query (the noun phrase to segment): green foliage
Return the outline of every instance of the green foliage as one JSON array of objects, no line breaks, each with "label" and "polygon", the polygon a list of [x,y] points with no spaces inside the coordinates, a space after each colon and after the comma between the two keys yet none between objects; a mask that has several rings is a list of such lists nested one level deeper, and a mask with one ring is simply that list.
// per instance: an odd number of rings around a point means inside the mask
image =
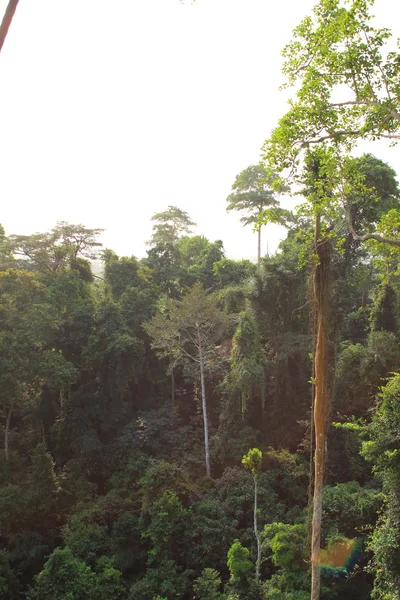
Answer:
[{"label": "green foliage", "polygon": [[193,490],[193,485],[186,470],[178,465],[164,461],[153,461],[141,479],[141,487],[143,496],[142,501],[143,508],[146,512],[153,502],[160,500],[168,492],[173,491],[181,501],[187,500],[188,496]]},{"label": "green foliage", "polygon": [[364,345],[358,344],[346,344],[342,345],[338,360],[334,394],[334,404],[338,411],[342,414],[347,411],[353,415],[357,408],[362,410],[368,407],[365,399],[368,393],[367,388],[368,384],[370,363],[368,350]]},{"label": "green foliage", "polygon": [[269,549],[270,553],[270,557],[274,565],[292,571],[305,571],[304,556],[304,547],[306,532],[305,525],[301,524],[292,525],[281,523],[272,523],[264,527],[263,538],[263,547],[265,551]]},{"label": "green foliage", "polygon": [[242,283],[247,279],[255,274],[256,270],[256,266],[248,260],[235,261],[227,258],[223,258],[213,264],[213,272],[216,282],[217,288],[222,289],[228,286],[238,285]]},{"label": "green foliage", "polygon": [[295,525],[280,523],[272,523],[265,526],[262,536],[263,540],[263,554],[270,559],[273,565],[279,569],[274,575],[263,584],[264,597],[269,599],[276,598],[283,600],[305,599],[309,597],[309,577],[304,553],[306,534],[306,526],[301,523]]},{"label": "green foliage", "polygon": [[47,452],[44,444],[40,442],[33,452],[32,462],[31,481],[29,502],[31,506],[38,515],[45,515],[55,508],[57,501],[57,495],[60,489],[55,470],[55,465],[51,455]]},{"label": "green foliage", "polygon": [[97,598],[100,600],[123,600],[127,598],[127,591],[124,585],[123,585],[121,572],[115,568],[113,560],[107,557],[101,557],[97,562],[96,568],[97,576]]},{"label": "green foliage", "polygon": [[390,278],[392,273],[398,276],[399,270],[399,246],[396,241],[400,231],[400,211],[397,209],[392,209],[382,215],[376,227],[376,234],[378,237],[367,239],[366,244],[368,249],[375,257],[374,262],[377,268],[384,274],[384,278]]},{"label": "green foliage", "polygon": [[273,182],[277,179],[276,175],[268,176],[267,170],[261,165],[253,165],[238,174],[232,187],[232,192],[227,198],[228,205],[227,211],[237,210],[245,214],[241,218],[241,222],[245,225],[253,224],[255,229],[260,231],[261,225],[261,218],[265,210],[269,207],[275,207],[279,204],[275,198],[272,188]]},{"label": "green foliage", "polygon": [[239,540],[235,540],[229,550],[227,556],[227,564],[232,580],[240,580],[246,577],[249,571],[254,568],[254,566],[250,558],[250,553],[248,549],[241,544]]},{"label": "green foliage", "polygon": [[381,394],[379,407],[367,430],[368,439],[363,443],[362,452],[366,459],[373,463],[375,470],[383,479],[387,500],[385,508],[370,540],[370,547],[374,554],[372,568],[375,574],[375,583],[373,597],[378,599],[395,600],[400,588],[400,538],[398,526],[400,515],[400,446],[398,433],[400,425],[400,412],[399,408],[400,388],[400,376],[396,373],[383,389]]},{"label": "green foliage", "polygon": [[148,565],[157,564],[167,557],[174,558],[174,548],[180,536],[186,516],[187,512],[183,507],[181,502],[174,492],[168,491],[150,506],[148,511],[150,518],[150,522],[142,535],[151,541],[152,547],[149,553]]},{"label": "green foliage", "polygon": [[[252,165],[240,173],[236,178],[232,188],[233,192],[228,196],[227,201],[228,202],[227,211],[238,210],[247,213],[241,218],[241,222],[245,225],[257,223],[259,216],[265,208],[278,204],[274,197],[272,190],[267,188],[268,182],[268,177],[266,169],[261,165]],[[269,185],[271,185],[273,178],[270,178]]]},{"label": "green foliage", "polygon": [[354,481],[332,486],[325,486],[323,494],[323,527],[326,537],[332,535],[338,532],[342,535],[353,538],[372,528],[375,524],[379,512],[384,502],[384,496],[380,490],[372,487],[361,487],[359,483]]},{"label": "green foliage", "polygon": [[113,252],[109,250],[105,250],[103,253],[104,271],[104,277],[106,285],[112,298],[117,301],[121,298],[122,294],[132,287],[136,287],[140,284],[141,280],[139,272],[139,264],[135,257],[119,257]]},{"label": "green foliage", "polygon": [[397,333],[398,329],[396,312],[397,306],[396,292],[392,286],[388,283],[384,283],[379,289],[372,309],[370,318],[371,320],[371,331],[387,331]]},{"label": "green foliage", "polygon": [[[37,278],[34,274],[24,271],[11,270],[0,273],[0,382],[1,386],[0,403],[10,427],[12,413],[20,415],[28,411],[34,411],[37,406],[41,386],[45,384],[53,388],[61,387],[74,381],[76,377],[76,370],[53,345],[56,340],[57,328],[61,322],[53,304],[47,288]],[[8,433],[6,428],[5,433],[5,451],[7,460],[8,442]]]},{"label": "green foliage", "polygon": [[263,598],[266,600],[308,600],[310,596],[309,587],[309,582],[306,576],[303,574],[293,573],[295,574],[286,573],[284,574],[276,574],[263,584]]},{"label": "green foliage", "polygon": [[[305,205],[290,223],[290,232],[275,256],[264,258],[259,265],[225,259],[222,244],[176,230],[172,241],[155,244],[143,261],[104,251],[104,278],[93,282],[87,256],[97,254],[96,236],[63,227],[52,241],[43,234],[22,241],[0,235],[0,264],[15,268],[0,274],[0,396],[3,432],[8,424],[9,459],[0,461],[0,596],[12,600],[27,596],[33,599],[167,600],[197,598],[250,600],[309,597],[308,557],[304,553],[309,457],[311,350],[308,292],[308,268],[301,255],[310,240],[311,218],[321,210],[324,235],[331,226],[344,228],[345,216],[339,197],[341,170],[347,163],[326,151],[308,156],[315,175],[304,173]],[[331,350],[335,358],[332,417],[343,425],[329,433],[327,484],[324,493],[324,547],[340,539],[370,536],[369,547],[377,599],[397,589],[398,536],[397,389],[393,379],[384,389],[376,407],[376,393],[399,366],[397,328],[387,326],[388,316],[398,323],[396,257],[372,257],[348,236],[342,249],[332,254],[335,302],[331,320],[336,335]],[[358,232],[378,232],[390,209],[397,209],[397,189],[388,166],[367,155],[358,164],[364,182],[347,199]],[[346,581],[326,575],[323,597],[359,600],[369,596],[371,576],[360,570]],[[253,558],[258,554],[254,527],[254,487],[257,491],[257,530],[264,531],[259,587],[255,583]],[[203,391],[207,402],[207,426],[214,478],[204,476],[204,446]],[[365,459],[358,454],[362,437],[364,456],[374,464],[376,475],[372,477]],[[19,256],[23,243],[33,251],[32,258]],[[361,570],[369,555],[360,554]],[[326,177],[319,188],[316,175]],[[375,326],[378,315],[384,325]]]},{"label": "green foliage", "polygon": [[152,340],[152,347],[158,350],[161,356],[168,355],[173,357],[180,356],[187,356],[193,360],[199,361],[199,352],[202,347],[206,352],[210,347],[221,335],[227,322],[225,315],[218,309],[216,297],[207,294],[200,282],[191,288],[181,300],[171,301],[168,307],[168,312],[157,314],[149,323],[145,324],[145,329]]},{"label": "green foliage", "polygon": [[[400,120],[398,116],[398,84],[399,72],[397,52],[387,51],[388,41],[391,35],[389,30],[374,28],[369,10],[372,2],[368,0],[358,0],[344,7],[339,0],[321,0],[314,8],[312,17],[307,16],[294,31],[293,38],[283,51],[285,62],[283,70],[287,78],[287,85],[297,85],[296,98],[264,147],[265,155],[273,167],[278,166],[280,170],[297,164],[302,151],[314,142],[328,141],[335,145],[342,143],[349,146],[359,138],[366,137],[374,140],[382,134],[396,135]],[[338,103],[335,93],[339,86],[348,91]]]},{"label": "green foliage", "polygon": [[29,596],[33,600],[54,600],[57,598],[65,598],[69,600],[94,600],[97,596],[98,590],[96,584],[96,574],[82,561],[73,557],[71,551],[67,548],[63,549],[57,548],[45,564],[43,571],[36,577],[35,584]]},{"label": "green foliage", "polygon": [[224,597],[220,591],[222,583],[219,573],[213,569],[209,568],[205,568],[200,576],[194,581],[193,588],[196,600],[223,600]]},{"label": "green foliage", "polygon": [[262,466],[262,460],[263,456],[261,451],[257,448],[252,448],[254,449],[249,450],[247,454],[242,458],[242,463],[246,469],[250,470],[253,475],[257,475],[260,471]]},{"label": "green foliage", "polygon": [[18,266],[22,269],[28,266],[29,270],[34,270],[43,273],[55,272],[70,266],[80,272],[83,278],[91,280],[89,266],[81,261],[81,257],[91,260],[98,258],[98,250],[102,245],[97,238],[104,231],[100,229],[89,229],[82,225],[74,225],[61,221],[50,232],[42,234],[34,234],[29,236],[21,235],[10,235],[5,242],[8,252],[18,258]]},{"label": "green foliage", "polygon": [[215,287],[215,271],[214,266],[224,261],[224,253],[222,241],[218,240],[212,243],[203,236],[197,236],[189,237],[183,236],[176,245],[177,251],[179,252],[180,284],[185,287],[193,285],[196,281],[200,281],[207,290]]},{"label": "green foliage", "polygon": [[260,396],[261,406],[264,407],[265,397],[265,370],[266,358],[261,343],[256,321],[251,313],[248,311],[240,314],[238,325],[232,340],[231,363],[231,368],[228,377],[228,387],[234,395],[239,395],[241,400],[242,414],[246,413],[253,395]]},{"label": "green foliage", "polygon": [[187,213],[175,206],[169,206],[167,211],[157,213],[152,217],[152,221],[154,221],[152,238],[149,243],[150,245],[175,243],[182,234],[190,233],[192,228],[196,226]]},{"label": "green foliage", "polygon": [[382,378],[398,367],[398,341],[392,332],[380,330],[370,333],[367,340],[367,345],[343,343],[339,356],[334,393],[334,405],[340,415],[366,416],[377,389],[382,383]]},{"label": "green foliage", "polygon": [[95,572],[81,560],[73,557],[71,550],[67,547],[63,549],[57,548],[49,558],[40,574],[35,579],[35,584],[30,593],[29,597],[33,600],[55,600],[59,598],[64,598],[70,600],[113,600],[122,600],[127,598],[127,592],[121,580],[121,573],[113,566],[113,562],[106,557],[99,558]]},{"label": "green foliage", "polygon": [[192,573],[183,572],[179,572],[176,565],[173,560],[169,560],[165,558],[155,567],[151,567],[146,570],[145,576],[133,584],[130,589],[129,600],[135,600],[138,598],[145,600],[153,600],[154,596],[160,595],[168,600],[172,600],[177,597],[182,597],[189,584],[189,578]]},{"label": "green foliage", "polygon": [[377,224],[381,222],[381,220],[390,210],[399,208],[399,200],[400,192],[395,171],[388,165],[371,154],[364,154],[362,157],[353,159],[355,169],[363,184],[362,188],[349,199],[349,208],[350,214],[354,227],[358,233],[370,233],[376,231]]},{"label": "green foliage", "polygon": [[10,566],[10,556],[6,551],[0,550],[0,600],[16,600],[20,597],[18,591],[18,581],[16,575]]}]

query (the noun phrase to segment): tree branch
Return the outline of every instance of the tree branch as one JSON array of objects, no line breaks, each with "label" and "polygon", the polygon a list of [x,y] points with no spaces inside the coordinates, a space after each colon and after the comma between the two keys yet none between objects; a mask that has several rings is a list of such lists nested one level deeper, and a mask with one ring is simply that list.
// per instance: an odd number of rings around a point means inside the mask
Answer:
[{"label": "tree branch", "polygon": [[343,136],[355,136],[360,135],[360,130],[352,130],[348,131],[344,130],[341,130],[330,133],[327,133],[327,134],[315,139],[304,141],[302,145],[305,146],[313,144],[317,144],[329,139],[334,139]]},{"label": "tree branch", "polygon": [[369,240],[374,240],[378,242],[396,247],[400,247],[400,239],[396,240],[391,238],[386,238],[378,234],[371,233],[360,235],[355,231],[354,225],[352,221],[349,204],[346,201],[345,206],[345,210],[347,218],[349,229],[352,236],[355,240],[363,242]]},{"label": "tree branch", "polygon": [[19,2],[19,0],[10,0],[6,9],[0,28],[0,51],[1,51],[7,35],[10,26]]}]

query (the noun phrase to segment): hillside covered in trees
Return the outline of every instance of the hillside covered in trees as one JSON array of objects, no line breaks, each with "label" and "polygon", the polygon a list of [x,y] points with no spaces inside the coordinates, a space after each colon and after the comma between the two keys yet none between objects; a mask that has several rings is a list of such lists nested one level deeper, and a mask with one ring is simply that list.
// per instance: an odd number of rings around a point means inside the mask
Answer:
[{"label": "hillside covered in trees", "polygon": [[[0,497],[1,550],[0,597],[6,599],[120,599],[309,598],[310,488],[313,305],[310,295],[310,264],[304,255],[312,223],[309,217],[293,214],[287,236],[276,256],[261,258],[259,265],[226,258],[221,242],[190,234],[191,220],[184,211],[172,207],[154,217],[154,232],[146,258],[120,257],[99,247],[99,230],[59,223],[51,232],[29,236],[2,235],[0,289],[2,450]],[[398,518],[396,462],[399,450],[399,320],[398,254],[355,242],[338,210],[342,244],[332,253],[330,336],[330,387],[332,397],[328,435],[323,512],[322,546],[328,554],[322,582],[322,598],[368,598],[381,573],[393,590],[391,598],[397,598],[400,542],[395,523]],[[376,158],[368,154],[357,162],[375,190],[374,200],[356,198],[351,208],[358,223],[371,228],[388,207],[399,209],[399,191],[393,170]],[[103,262],[102,276],[92,276],[90,261],[100,255]],[[334,554],[338,546],[346,551],[344,560]],[[258,508],[254,530],[255,482]]]},{"label": "hillside covered in trees", "polygon": [[[227,258],[222,242],[193,234],[195,224],[189,214],[173,204],[152,217],[153,231],[145,257],[120,256],[100,243],[101,230],[59,221],[51,231],[19,236],[0,228],[0,419],[0,600],[400,600],[400,189],[394,169],[374,154],[353,152],[359,140],[400,139],[400,54],[387,46],[390,30],[374,28],[368,0],[320,0],[313,13],[300,24],[284,51],[286,83],[296,90],[288,110],[264,144],[261,164],[249,166],[239,173],[226,200],[227,211],[239,211],[242,223],[257,232],[258,262]],[[261,240],[266,222],[282,224],[288,232],[275,255],[261,256]],[[292,212],[280,206],[281,196],[290,194],[298,201]]]}]

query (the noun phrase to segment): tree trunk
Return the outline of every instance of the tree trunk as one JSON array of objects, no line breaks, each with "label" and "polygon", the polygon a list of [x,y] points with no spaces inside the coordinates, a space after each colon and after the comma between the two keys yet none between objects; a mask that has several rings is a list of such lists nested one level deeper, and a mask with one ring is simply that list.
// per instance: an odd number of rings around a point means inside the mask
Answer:
[{"label": "tree trunk", "polygon": [[311,555],[312,574],[311,600],[320,600],[320,553],[322,510],[322,495],[324,480],[325,446],[326,440],[326,420],[329,404],[329,395],[327,383],[328,375],[328,329],[330,288],[329,290],[330,274],[330,252],[329,241],[320,239],[320,219],[317,215],[315,231],[315,250],[318,257],[318,263],[315,268],[314,277],[314,296],[317,314],[317,335],[315,357],[315,390],[314,413],[315,447],[315,470],[313,508]]},{"label": "tree trunk", "polygon": [[198,325],[197,324],[198,344],[199,352],[200,370],[201,390],[202,408],[204,427],[205,458],[206,462],[206,468],[207,476],[211,476],[210,461],[209,443],[208,424],[207,414],[206,397],[205,385],[203,352],[202,348],[200,332]]},{"label": "tree trunk", "polygon": [[11,405],[7,413],[6,420],[5,435],[4,442],[5,456],[5,460],[8,461],[9,459],[9,434],[10,424],[13,408]]},{"label": "tree trunk", "polygon": [[258,251],[257,258],[258,266],[260,266],[261,254],[261,226],[259,226],[258,231]]},{"label": "tree trunk", "polygon": [[172,365],[171,370],[171,394],[172,408],[174,411],[175,407],[175,386],[174,369]]},{"label": "tree trunk", "polygon": [[18,4],[20,0],[9,0],[9,2],[4,15],[0,28],[0,51],[1,51],[14,15]]},{"label": "tree trunk", "polygon": [[261,545],[260,536],[258,531],[257,516],[258,487],[257,474],[254,474],[254,496],[255,494],[254,501],[254,531],[257,543],[257,551],[256,574],[256,584],[259,584],[260,575],[261,555]]}]

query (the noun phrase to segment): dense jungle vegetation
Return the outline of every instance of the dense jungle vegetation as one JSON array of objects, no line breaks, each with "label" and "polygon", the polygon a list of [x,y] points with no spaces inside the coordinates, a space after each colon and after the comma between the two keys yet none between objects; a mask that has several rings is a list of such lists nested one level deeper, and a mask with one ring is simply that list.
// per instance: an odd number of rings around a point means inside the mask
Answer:
[{"label": "dense jungle vegetation", "polygon": [[[154,235],[146,258],[122,257],[99,247],[97,230],[61,223],[48,233],[23,236],[2,234],[0,288],[1,400],[4,447],[1,463],[0,510],[1,537],[0,598],[62,599],[245,598],[309,598],[309,502],[312,321],[310,302],[310,264],[303,258],[311,220],[294,216],[287,236],[276,255],[262,257],[259,264],[226,258],[220,241],[211,242],[200,235],[190,235],[190,216],[174,206],[154,217]],[[385,569],[385,580],[397,590],[400,545],[398,519],[399,388],[399,304],[398,255],[378,253],[353,240],[342,218],[343,247],[333,255],[331,331],[331,373],[332,403],[329,422],[354,424],[329,429],[323,516],[323,548],[357,539],[358,549],[351,565],[342,563],[325,571],[322,592],[324,598],[369,598],[374,582]],[[399,208],[399,190],[393,170],[369,154],[358,161],[380,199],[355,199],[353,207],[356,221],[371,227],[383,211]],[[254,480],[257,484],[257,528],[260,544],[259,586],[256,582],[257,540],[254,531]],[[102,256],[102,276],[93,276],[90,259]],[[206,400],[209,454],[205,461],[204,410]]]},{"label": "dense jungle vegetation", "polygon": [[[60,222],[49,232],[17,236],[0,228],[0,399],[2,444],[0,466],[0,600],[309,600],[400,600],[400,190],[394,169],[371,153],[356,157],[350,152],[359,139],[400,138],[400,54],[383,51],[391,32],[372,28],[368,0],[352,0],[345,9],[339,0],[321,0],[310,19],[304,19],[284,53],[288,85],[296,84],[297,96],[263,147],[263,164],[247,167],[236,178],[226,204],[258,232],[258,262],[226,258],[222,242],[194,234],[191,216],[174,205],[153,216],[153,232],[145,259],[118,255],[98,242],[102,230]],[[288,234],[275,255],[261,256],[262,226],[269,221],[285,225]],[[300,199],[293,212],[280,206],[280,195],[293,193]],[[344,83],[349,96],[341,102],[334,95]]]}]

